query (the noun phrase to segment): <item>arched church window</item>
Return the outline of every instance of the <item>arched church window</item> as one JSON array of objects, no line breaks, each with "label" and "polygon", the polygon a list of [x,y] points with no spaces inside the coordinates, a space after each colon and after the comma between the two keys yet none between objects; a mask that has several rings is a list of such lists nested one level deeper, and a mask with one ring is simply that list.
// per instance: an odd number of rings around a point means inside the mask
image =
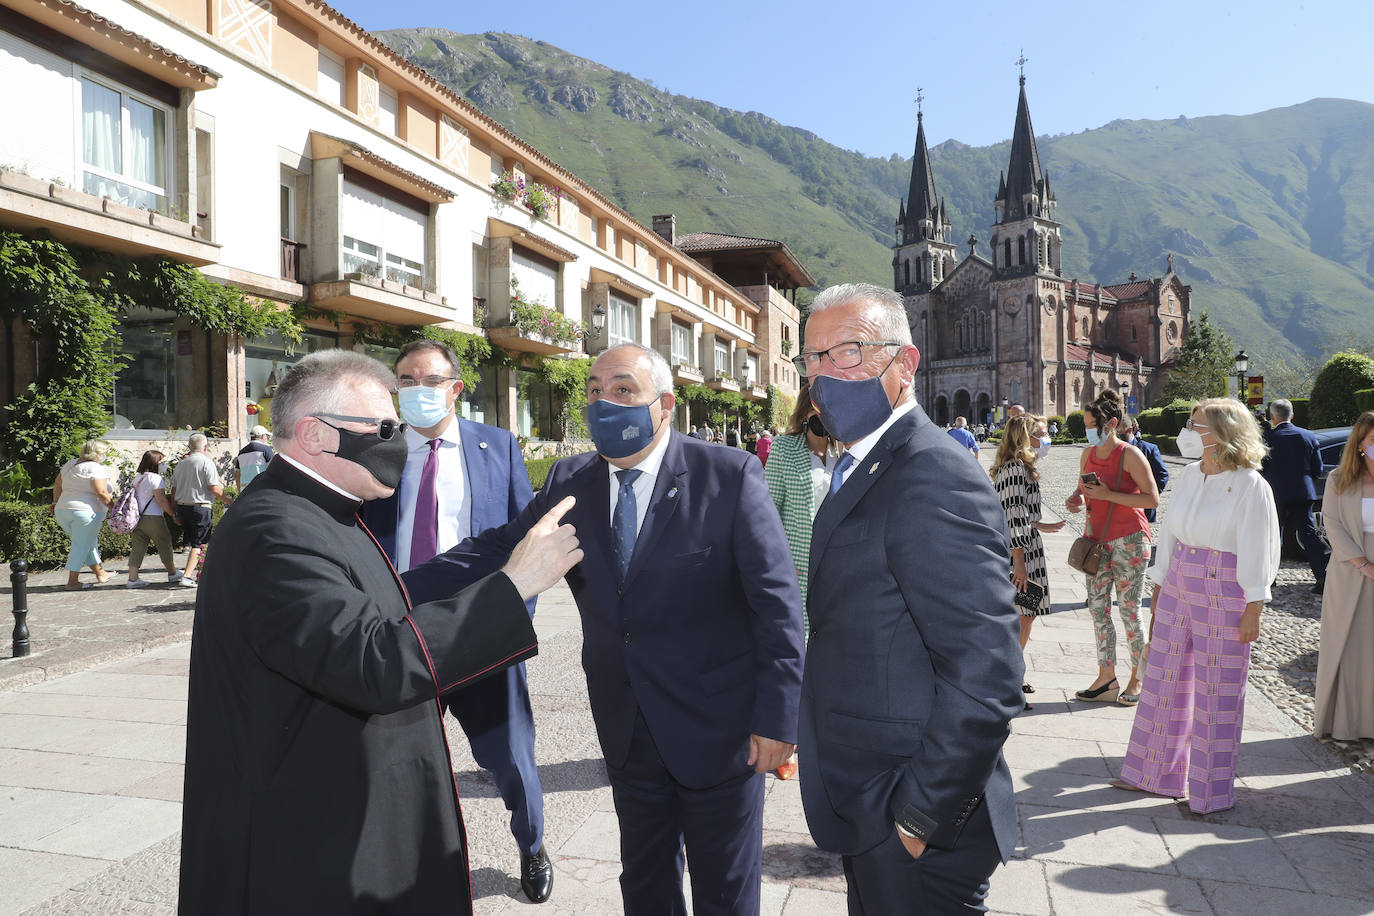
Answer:
[{"label": "arched church window", "polygon": [[1131,327],[1131,342],[1137,342],[1137,328],[1134,324]]},{"label": "arched church window", "polygon": [[1076,402],[1079,399],[1081,390],[1081,380],[1076,378],[1073,382],[1073,395]]},{"label": "arched church window", "polygon": [[1056,380],[1052,377],[1047,380],[1047,389],[1048,399],[1050,403],[1050,407],[1052,408],[1055,398]]},{"label": "arched church window", "polygon": [[1081,325],[1081,336],[1086,339],[1089,338],[1089,318],[1083,317]]},{"label": "arched church window", "polygon": [[1046,263],[1045,239],[1043,235],[1037,234],[1037,251],[1038,263],[1042,265]]},{"label": "arched church window", "polygon": [[958,343],[958,347],[960,351],[965,350],[965,328],[963,318],[957,323]]},{"label": "arched church window", "polygon": [[1009,238],[1004,240],[1004,267],[1008,267],[1012,266],[1011,257],[1011,242]]},{"label": "arched church window", "polygon": [[910,259],[904,261],[904,285],[909,286],[911,282],[911,269]]},{"label": "arched church window", "polygon": [[1026,261],[1026,244],[1025,237],[1022,236],[1017,239],[1018,245],[1018,266],[1023,266]]}]

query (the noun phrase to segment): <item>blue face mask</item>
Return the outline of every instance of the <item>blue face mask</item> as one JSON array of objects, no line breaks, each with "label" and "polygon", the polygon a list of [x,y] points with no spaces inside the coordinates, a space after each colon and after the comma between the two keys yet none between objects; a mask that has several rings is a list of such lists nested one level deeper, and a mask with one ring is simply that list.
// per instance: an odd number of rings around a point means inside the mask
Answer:
[{"label": "blue face mask", "polygon": [[399,390],[398,395],[399,411],[402,417],[410,426],[418,428],[430,428],[436,426],[448,416],[451,410],[446,400],[447,388],[432,388],[422,385],[415,386]]},{"label": "blue face mask", "polygon": [[882,384],[882,372],[873,377],[861,380],[848,380],[825,376],[814,377],[810,382],[810,394],[825,427],[837,441],[847,444],[855,442],[872,432],[884,423],[892,413],[893,407]]},{"label": "blue face mask", "polygon": [[1094,428],[1085,428],[1085,435],[1090,446],[1095,446],[1100,445],[1103,439],[1098,429]]},{"label": "blue face mask", "polygon": [[586,405],[585,413],[590,435],[599,454],[608,459],[619,459],[628,457],[651,445],[655,432],[650,405],[658,403],[658,398],[650,404],[625,406],[603,398]]},{"label": "blue face mask", "polygon": [[1049,454],[1053,440],[1047,437],[1039,439],[1037,450],[1039,458],[1044,458]]}]

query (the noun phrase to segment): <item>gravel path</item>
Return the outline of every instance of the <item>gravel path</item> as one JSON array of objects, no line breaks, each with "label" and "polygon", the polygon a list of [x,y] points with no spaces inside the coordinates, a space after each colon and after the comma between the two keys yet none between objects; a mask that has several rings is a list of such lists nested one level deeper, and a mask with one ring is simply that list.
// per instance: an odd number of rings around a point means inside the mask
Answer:
[{"label": "gravel path", "polygon": [[[1271,602],[1265,607],[1260,634],[1252,649],[1250,681],[1298,725],[1310,731],[1312,726],[1322,597],[1311,593],[1315,582],[1310,567],[1303,561],[1283,560]],[[1066,518],[1071,528],[1082,534],[1085,513],[1069,514],[1063,504],[1076,486],[1080,446],[1056,445],[1041,463],[1042,502],[1045,519]],[[1374,747],[1325,739],[1324,743],[1356,771],[1374,771]],[[1163,458],[1172,475],[1189,463],[1180,457],[1167,455]],[[1168,486],[1161,495],[1160,518],[1167,512],[1173,489]],[[985,466],[992,455],[989,449],[984,448]]]}]

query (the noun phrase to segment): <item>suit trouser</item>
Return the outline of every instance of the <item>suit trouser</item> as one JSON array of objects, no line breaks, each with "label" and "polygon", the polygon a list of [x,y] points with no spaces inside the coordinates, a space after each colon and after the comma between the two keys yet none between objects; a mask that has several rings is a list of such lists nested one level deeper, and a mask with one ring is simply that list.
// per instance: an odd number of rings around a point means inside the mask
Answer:
[{"label": "suit trouser", "polygon": [[674,780],[658,751],[642,715],[637,713],[628,757],[622,766],[607,765],[621,835],[622,893],[625,916],[684,916],[687,912],[682,887],[684,841],[692,876],[693,911],[696,916],[757,916],[760,908],[764,782],[761,774],[748,770],[716,786],[694,790]]},{"label": "suit trouser", "polygon": [[506,669],[503,675],[495,675],[444,696],[444,703],[459,722],[469,741],[473,756],[478,765],[491,774],[506,807],[511,813],[511,831],[523,853],[532,854],[541,847],[544,827],[542,789],[534,754],[535,728],[526,679],[525,665],[521,663]]},{"label": "suit trouser", "polygon": [[1222,810],[1234,805],[1234,778],[1243,724],[1245,691],[1251,644],[1238,641],[1238,626],[1247,602],[1235,577],[1236,555],[1177,543],[1154,616],[1154,632],[1144,672],[1142,691],[1121,776],[1126,781],[1152,793],[1178,798],[1184,795],[1185,779],[1190,809],[1199,814]]},{"label": "suit trouser", "polygon": [[1317,581],[1324,581],[1329,560],[1328,550],[1316,533],[1313,512],[1314,501],[1309,499],[1285,501],[1276,505],[1280,526],[1284,536],[1291,530],[1295,530],[1297,540],[1303,549]]},{"label": "suit trouser", "polygon": [[913,859],[900,840],[894,825],[888,838],[872,849],[855,856],[844,856],[843,861],[848,888],[848,909],[850,916],[895,916],[899,914],[934,914],[984,912],[991,875],[1002,860],[985,800],[972,813],[954,848],[944,849],[928,846],[919,859]]}]

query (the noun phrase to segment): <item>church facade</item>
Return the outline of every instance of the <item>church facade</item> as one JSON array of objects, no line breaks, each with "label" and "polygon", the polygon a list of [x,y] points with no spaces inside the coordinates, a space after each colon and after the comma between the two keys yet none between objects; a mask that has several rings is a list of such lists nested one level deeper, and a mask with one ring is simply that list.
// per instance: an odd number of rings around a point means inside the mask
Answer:
[{"label": "church facade", "polygon": [[976,252],[978,240],[970,234],[967,253],[960,259],[942,198],[938,197],[920,113],[909,194],[899,209],[893,250],[894,288],[904,296],[914,342],[923,356],[915,393],[935,421],[944,425],[960,415],[977,424],[1002,416],[1002,405],[1021,403],[1032,413],[1066,415],[1111,386],[1144,409],[1159,395],[1181,343],[1191,309],[1191,290],[1174,272],[1171,254],[1163,276],[1105,285],[1063,277],[1061,265],[1062,226],[1056,219],[1057,203],[1047,174],[1041,169],[1022,74],[1009,166],[999,181],[990,236],[991,261]]}]

